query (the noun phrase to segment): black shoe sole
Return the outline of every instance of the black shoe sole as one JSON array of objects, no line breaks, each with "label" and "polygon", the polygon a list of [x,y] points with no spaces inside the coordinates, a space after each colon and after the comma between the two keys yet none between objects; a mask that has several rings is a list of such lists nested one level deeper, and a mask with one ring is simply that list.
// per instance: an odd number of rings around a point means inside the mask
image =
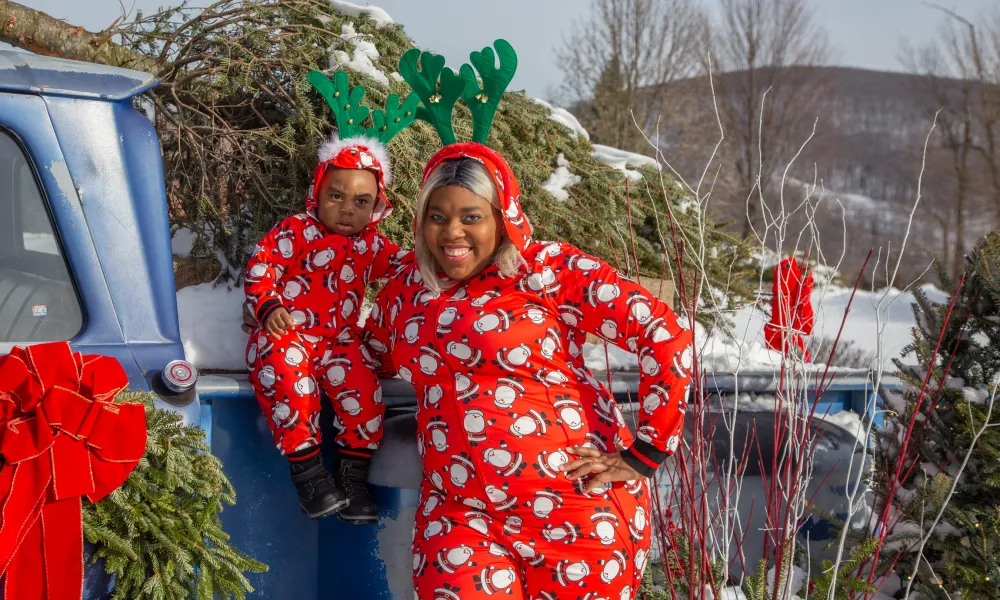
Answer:
[{"label": "black shoe sole", "polygon": [[309,513],[300,505],[301,511],[313,520],[319,520],[337,513],[345,508],[349,505],[349,501],[346,499],[331,506],[319,513]]},{"label": "black shoe sole", "polygon": [[345,523],[352,524],[377,524],[378,520],[377,516],[372,517],[362,516],[355,516],[345,515],[339,512],[338,516],[339,520]]}]

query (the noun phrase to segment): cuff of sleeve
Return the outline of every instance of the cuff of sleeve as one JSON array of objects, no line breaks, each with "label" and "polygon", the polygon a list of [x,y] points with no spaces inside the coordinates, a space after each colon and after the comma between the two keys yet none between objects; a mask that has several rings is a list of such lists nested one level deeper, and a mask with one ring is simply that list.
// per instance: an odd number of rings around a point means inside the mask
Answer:
[{"label": "cuff of sleeve", "polygon": [[273,311],[282,306],[282,304],[280,300],[272,298],[260,304],[258,307],[256,316],[259,323],[263,325],[268,317]]},{"label": "cuff of sleeve", "polygon": [[667,453],[656,449],[653,445],[641,440],[636,440],[631,447],[624,450],[621,453],[623,460],[639,473],[646,477],[652,477],[660,465],[664,462],[668,455]]}]

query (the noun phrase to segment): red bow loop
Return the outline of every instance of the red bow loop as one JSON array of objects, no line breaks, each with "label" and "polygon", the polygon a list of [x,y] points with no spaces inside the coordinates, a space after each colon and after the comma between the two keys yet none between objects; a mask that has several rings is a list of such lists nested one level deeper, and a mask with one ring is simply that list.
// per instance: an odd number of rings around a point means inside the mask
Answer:
[{"label": "red bow loop", "polygon": [[80,393],[86,397],[90,397],[99,402],[110,401],[129,385],[127,375],[118,361],[110,357],[95,355],[83,356],[82,371],[80,381]]},{"label": "red bow loop", "polygon": [[764,327],[765,340],[769,348],[785,353],[789,352],[792,347],[797,348],[806,362],[810,362],[811,358],[805,346],[804,336],[809,335],[812,331],[814,323],[814,316],[811,299],[814,282],[812,273],[808,266],[802,268],[795,258],[785,258],[775,268],[772,289],[771,320]]},{"label": "red bow loop", "polygon": [[144,454],[146,441],[145,407],[141,404],[111,404],[115,396],[128,385],[123,368],[113,358],[74,354],[66,341],[14,349],[9,355],[0,357],[0,433],[0,453],[5,461],[0,472],[0,574],[6,573],[5,596],[38,598],[42,600],[79,600],[82,593],[82,533],[80,498],[85,495],[94,503],[111,493],[125,481]]},{"label": "red bow loop", "polygon": [[74,390],[79,389],[80,378],[76,362],[72,352],[68,344],[63,342],[43,344],[28,347],[27,351],[30,368],[41,384],[44,393],[55,387],[62,387]]},{"label": "red bow loop", "polygon": [[[11,413],[27,413],[41,400],[42,390],[40,383],[32,374],[25,360],[13,352],[0,360],[0,396],[14,405]],[[5,418],[13,418],[16,414],[11,414]]]}]

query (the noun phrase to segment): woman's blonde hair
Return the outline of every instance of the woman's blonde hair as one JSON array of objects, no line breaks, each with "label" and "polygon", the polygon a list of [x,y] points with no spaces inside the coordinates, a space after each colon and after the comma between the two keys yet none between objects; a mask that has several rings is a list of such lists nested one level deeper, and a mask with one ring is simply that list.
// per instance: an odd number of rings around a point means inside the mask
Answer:
[{"label": "woman's blonde hair", "polygon": [[[474,159],[465,157],[444,161],[432,171],[423,184],[418,196],[415,209],[415,225],[414,250],[417,264],[425,287],[431,291],[439,293],[448,286],[438,275],[440,266],[431,253],[424,240],[422,233],[430,196],[438,188],[451,185],[462,187],[487,200],[491,206],[502,213],[498,192],[493,180],[482,163]],[[501,228],[503,235],[499,248],[494,254],[493,261],[502,277],[514,277],[527,263],[518,249],[507,236],[505,228]]]}]

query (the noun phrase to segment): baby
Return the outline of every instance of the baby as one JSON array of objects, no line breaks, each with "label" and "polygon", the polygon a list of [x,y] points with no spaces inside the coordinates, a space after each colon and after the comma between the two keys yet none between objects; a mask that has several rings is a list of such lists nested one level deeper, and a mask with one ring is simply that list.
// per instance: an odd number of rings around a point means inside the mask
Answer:
[{"label": "baby", "polygon": [[[304,212],[284,219],[259,243],[245,270],[246,305],[259,324],[248,342],[247,361],[252,386],[280,452],[287,457],[302,511],[315,520],[337,513],[343,522],[374,523],[378,517],[366,487],[370,459],[381,438],[384,411],[378,377],[364,366],[356,327],[367,284],[388,276],[402,256],[400,249],[377,230],[377,224],[392,211],[384,190],[392,183],[388,151],[378,140],[360,136],[323,143]],[[338,456],[332,480],[323,464],[320,452],[320,389],[333,401]]]}]

